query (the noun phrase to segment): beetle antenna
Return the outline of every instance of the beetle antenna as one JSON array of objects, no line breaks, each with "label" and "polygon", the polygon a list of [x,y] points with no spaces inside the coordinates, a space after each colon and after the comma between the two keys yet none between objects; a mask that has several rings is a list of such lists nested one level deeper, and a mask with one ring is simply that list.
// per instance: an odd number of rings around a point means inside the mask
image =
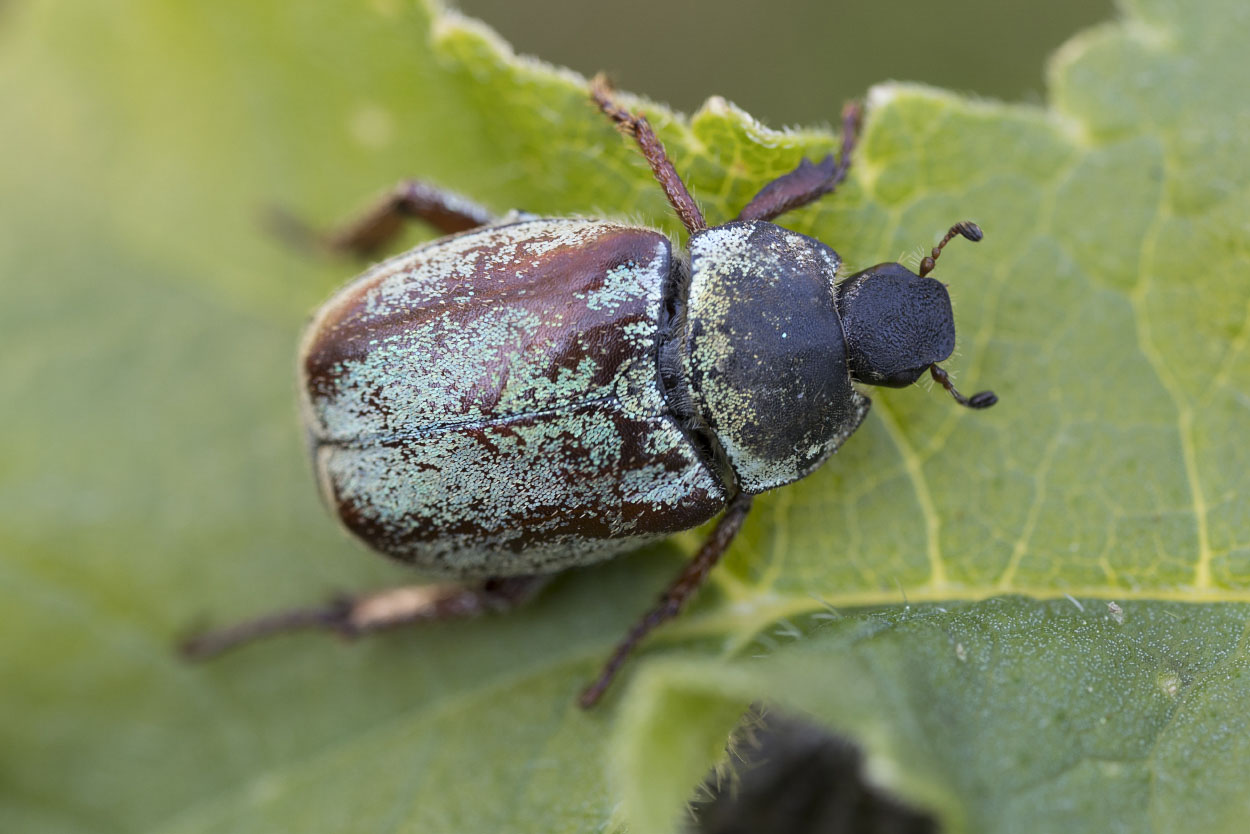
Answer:
[{"label": "beetle antenna", "polygon": [[969,221],[962,221],[952,226],[943,238],[921,262],[918,275],[924,277],[935,268],[936,262],[946,244],[950,242],[955,236],[961,236],[974,242],[980,241],[983,237],[983,233],[979,226]]},{"label": "beetle antenna", "polygon": [[983,409],[993,406],[998,400],[996,395],[991,391],[981,391],[968,398],[963,396],[955,387],[946,371],[935,363],[928,366],[932,378],[945,388],[960,405],[974,409]]}]

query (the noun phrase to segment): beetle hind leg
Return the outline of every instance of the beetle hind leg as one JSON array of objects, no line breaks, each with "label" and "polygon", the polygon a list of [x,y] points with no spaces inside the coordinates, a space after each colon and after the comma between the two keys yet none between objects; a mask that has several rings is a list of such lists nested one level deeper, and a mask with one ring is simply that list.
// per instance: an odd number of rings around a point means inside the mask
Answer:
[{"label": "beetle hind leg", "polygon": [[205,659],[274,634],[302,630],[325,630],[350,638],[415,623],[467,618],[505,611],[529,600],[550,580],[549,576],[523,576],[488,580],[473,586],[443,585],[403,586],[361,595],[340,597],[323,606],[288,610],[265,616],[229,627],[196,635],[180,644],[181,654],[190,659]]},{"label": "beetle hind leg", "polygon": [[579,705],[587,709],[598,702],[629,655],[650,631],[680,613],[685,604],[702,585],[710,572],[738,533],[752,505],[753,496],[741,492],[730,504],[703,545],[677,578],[665,591],[657,605],[650,610],[635,624],[616,648],[603,667],[598,678],[585,688],[579,698]]}]

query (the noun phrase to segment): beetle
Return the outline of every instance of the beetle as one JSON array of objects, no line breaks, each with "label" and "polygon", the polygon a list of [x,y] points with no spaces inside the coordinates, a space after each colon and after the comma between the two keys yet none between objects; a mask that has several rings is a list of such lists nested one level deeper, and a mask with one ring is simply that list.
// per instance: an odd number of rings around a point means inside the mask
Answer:
[{"label": "beetle", "polygon": [[648,632],[679,613],[740,530],[755,495],[802,479],[823,464],[862,423],[871,403],[854,383],[903,388],[927,372],[962,405],[980,410],[997,402],[991,391],[963,398],[940,365],[956,346],[953,316],[946,286],[929,276],[944,246],[956,236],[980,241],[981,229],[971,222],[955,223],[914,273],[897,263],[880,264],[838,281],[839,256],[830,246],[770,222],[835,190],[848,174],[861,116],[857,104],[844,109],[841,153],[808,161],[763,187],[732,222],[710,228],[646,119],[620,106],[602,75],[591,83],[592,100],[640,149],[689,235],[687,255],[659,231],[604,220],[513,215],[499,220],[463,198],[412,180],[402,184],[366,215],[328,240],[334,248],[367,254],[391,239],[407,217],[420,219],[449,235],[377,264],[332,297],[311,320],[300,349],[301,409],[321,494],[349,531],[373,549],[451,582],[345,597],[325,606],[284,612],[193,638],[183,648],[192,657],[208,656],[271,632],[318,627],[351,636],[411,622],[463,617],[509,608],[530,597],[551,576],[720,517],[703,545],[659,600],[627,634],[578,701],[587,707],[599,700],[626,657]]}]

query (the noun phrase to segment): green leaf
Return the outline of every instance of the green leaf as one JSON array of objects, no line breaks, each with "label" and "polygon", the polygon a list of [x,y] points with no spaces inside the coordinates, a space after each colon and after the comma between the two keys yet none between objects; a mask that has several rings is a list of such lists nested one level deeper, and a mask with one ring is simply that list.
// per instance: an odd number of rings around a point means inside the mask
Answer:
[{"label": "green leaf", "polygon": [[[939,815],[948,830],[1235,830],[1246,814],[1246,603],[1250,601],[1250,452],[1242,441],[1250,405],[1250,170],[1243,45],[1250,36],[1250,8],[1234,0],[1128,3],[1123,20],[1077,37],[1054,58],[1048,108],[1003,106],[903,84],[875,88],[851,180],[833,197],[784,221],[837,247],[852,268],[922,252],[956,219],[982,223],[983,244],[953,243],[937,274],[952,285],[961,346],[950,366],[965,389],[995,388],[1001,403],[988,413],[958,410],[940,390],[876,391],[870,419],[827,468],[764,499],[692,612],[657,636],[601,709],[585,714],[571,704],[577,689],[698,540],[698,533],[559,581],[537,603],[504,618],[397,633],[345,647],[317,637],[282,639],[198,668],[176,661],[170,647],[189,628],[406,578],[343,538],[316,502],[291,404],[293,348],[304,317],[353,267],[301,257],[265,235],[256,217],[273,202],[327,224],[404,175],[425,176],[503,210],[616,214],[679,230],[636,152],[588,107],[581,78],[515,56],[483,26],[439,9],[400,2],[294,4],[29,1],[0,16],[0,194],[0,334],[0,632],[0,829],[30,831],[572,831],[670,828],[744,706],[762,697],[816,717],[866,746],[870,777]],[[717,98],[689,119],[626,96],[649,115],[710,219],[728,219],[764,181],[838,145],[827,131],[773,132]]]},{"label": "green leaf", "polygon": [[[1244,605],[1127,603],[1117,611],[1096,600],[1035,602],[1016,598],[960,606],[951,610],[929,605],[833,619],[767,656],[732,663],[656,662],[640,673],[617,735],[630,753],[620,758],[627,798],[636,797],[638,830],[658,830],[682,804],[671,800],[670,778],[682,763],[694,763],[697,739],[724,744],[726,721],[711,727],[708,719],[750,699],[778,701],[864,743],[872,754],[869,777],[939,814],[948,831],[1241,831],[1250,808],[1242,774],[1250,749],[1250,658],[1247,654]],[[672,726],[681,715],[692,736],[677,744],[652,730]]]}]

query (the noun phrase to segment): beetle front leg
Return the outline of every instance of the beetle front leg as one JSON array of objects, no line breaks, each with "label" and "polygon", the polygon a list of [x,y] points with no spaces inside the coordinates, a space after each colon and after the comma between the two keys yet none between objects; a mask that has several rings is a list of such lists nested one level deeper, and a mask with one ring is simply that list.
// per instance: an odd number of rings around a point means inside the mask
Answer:
[{"label": "beetle front leg", "polygon": [[641,618],[618,645],[602,669],[598,678],[583,690],[578,703],[584,708],[589,708],[599,701],[628,656],[645,636],[656,627],[677,615],[691,596],[701,587],[707,576],[726,550],[740,529],[752,505],[753,495],[741,493],[732,500],[711,534],[682,572],[663,594],[659,603]]},{"label": "beetle front leg", "polygon": [[197,635],[182,643],[180,649],[185,657],[197,660],[211,657],[270,635],[299,630],[327,630],[349,638],[413,623],[469,618],[484,614],[505,611],[530,599],[551,579],[547,576],[523,576],[488,580],[477,586],[443,585],[404,586],[352,597],[343,597],[323,606],[282,611],[233,626]]},{"label": "beetle front leg", "polygon": [[834,190],[846,177],[857,141],[861,117],[861,106],[852,100],[843,107],[842,145],[836,164],[832,153],[815,165],[805,158],[797,168],[765,185],[742,210],[736,219],[741,221],[758,220],[772,220],[785,213],[809,204]]}]

